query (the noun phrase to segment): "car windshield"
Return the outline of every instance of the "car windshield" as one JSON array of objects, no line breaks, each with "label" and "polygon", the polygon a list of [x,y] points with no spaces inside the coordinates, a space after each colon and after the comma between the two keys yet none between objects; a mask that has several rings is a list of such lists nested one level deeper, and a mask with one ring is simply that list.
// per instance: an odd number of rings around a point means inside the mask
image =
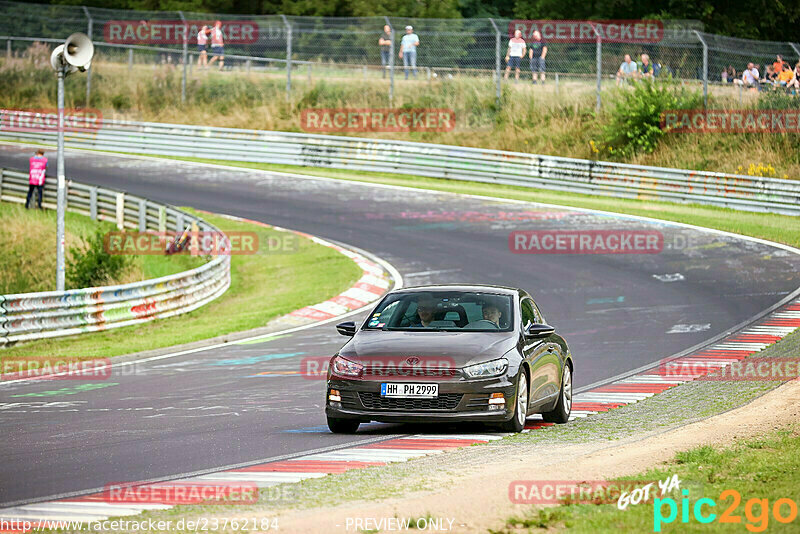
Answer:
[{"label": "car windshield", "polygon": [[365,329],[402,330],[461,331],[487,332],[510,331],[513,323],[512,299],[510,295],[472,291],[415,291],[390,294],[380,303],[367,322]]}]

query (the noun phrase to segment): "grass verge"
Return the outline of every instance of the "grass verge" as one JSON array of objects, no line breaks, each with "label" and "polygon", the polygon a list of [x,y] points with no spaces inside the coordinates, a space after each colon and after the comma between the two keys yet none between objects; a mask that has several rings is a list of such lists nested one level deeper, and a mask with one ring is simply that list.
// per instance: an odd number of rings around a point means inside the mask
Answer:
[{"label": "grass verge", "polygon": [[[51,210],[26,210],[23,205],[7,202],[0,202],[0,248],[3,252],[0,256],[0,295],[55,290],[56,252],[55,244],[56,226],[56,212]],[[106,280],[105,285],[127,283],[174,274],[200,266],[204,262],[201,258],[183,255],[163,256],[133,256],[130,263],[120,275],[115,278]],[[109,222],[95,221],[84,215],[66,212],[66,241],[67,261],[71,256],[71,248],[80,247],[82,241],[91,237],[97,232],[116,231],[116,226]],[[68,279],[67,289],[74,289]]]},{"label": "grass verge", "polygon": [[[682,496],[676,491],[664,496],[663,501],[629,506],[621,511],[616,504],[565,504],[549,508],[532,509],[529,513],[509,519],[505,528],[492,534],[508,534],[526,532],[550,532],[564,530],[577,533],[616,532],[741,532],[797,532],[800,522],[797,518],[797,473],[800,468],[800,427],[793,425],[759,438],[739,442],[728,448],[703,446],[679,453],[666,467],[651,470],[629,479],[641,482],[632,487],[641,487],[653,480],[665,480],[677,474],[683,489],[688,487],[687,504],[682,504]],[[701,522],[695,512],[699,499],[706,499],[699,510],[708,520]],[[777,509],[782,518],[795,518],[787,523],[780,522],[775,515],[776,503],[782,499]],[[670,499],[675,503],[676,517],[671,518]],[[728,514],[732,522],[723,522],[723,512]],[[685,506],[688,515],[681,516]]]},{"label": "grass verge", "polygon": [[[0,351],[0,359],[8,361],[33,356],[63,357],[70,356],[70,360],[108,357],[181,344],[263,326],[270,320],[299,308],[325,300],[350,287],[362,274],[360,268],[348,258],[332,249],[317,244],[308,239],[291,234],[296,240],[296,249],[289,252],[261,252],[251,255],[232,255],[231,260],[231,286],[221,297],[199,309],[178,317],[84,335],[37,341],[23,344]],[[287,236],[286,232],[212,215],[202,214],[203,218],[220,228],[223,232],[244,231],[257,233],[261,243]]]},{"label": "grass verge", "polygon": [[262,163],[238,162],[193,158],[168,158],[190,161],[256,169],[289,172],[346,180],[400,186],[464,194],[555,204],[572,207],[593,209],[631,215],[650,217],[670,221],[695,225],[770,240],[800,248],[800,217],[739,211],[731,209],[693,204],[682,204],[655,201],[648,199],[638,200],[611,198],[522,187],[405,175],[324,169]]}]

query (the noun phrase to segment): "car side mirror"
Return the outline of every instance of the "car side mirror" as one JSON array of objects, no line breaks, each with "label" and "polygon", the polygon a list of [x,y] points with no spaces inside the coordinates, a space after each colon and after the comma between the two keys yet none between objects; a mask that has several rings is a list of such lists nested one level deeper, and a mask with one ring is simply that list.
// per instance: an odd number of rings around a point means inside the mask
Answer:
[{"label": "car side mirror", "polygon": [[555,328],[549,325],[543,324],[534,323],[527,326],[525,330],[525,338],[541,338],[549,336],[555,332]]},{"label": "car side mirror", "polygon": [[352,321],[347,321],[336,325],[336,329],[341,335],[348,336],[354,336],[356,332],[356,324]]}]

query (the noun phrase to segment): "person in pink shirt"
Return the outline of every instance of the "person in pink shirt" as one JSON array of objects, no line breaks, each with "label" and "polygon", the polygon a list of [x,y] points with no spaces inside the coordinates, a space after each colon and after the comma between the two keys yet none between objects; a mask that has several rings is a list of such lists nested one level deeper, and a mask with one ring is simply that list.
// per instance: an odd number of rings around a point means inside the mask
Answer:
[{"label": "person in pink shirt", "polygon": [[224,67],[224,50],[223,33],[221,29],[222,23],[218,19],[211,31],[211,50],[213,55],[210,61],[208,62],[209,66],[217,60],[219,60],[219,67],[222,71]]},{"label": "person in pink shirt", "polygon": [[37,194],[37,204],[39,209],[42,209],[42,198],[48,159],[44,155],[44,151],[40,149],[29,160],[29,187],[26,202],[26,209],[29,209],[34,190]]}]

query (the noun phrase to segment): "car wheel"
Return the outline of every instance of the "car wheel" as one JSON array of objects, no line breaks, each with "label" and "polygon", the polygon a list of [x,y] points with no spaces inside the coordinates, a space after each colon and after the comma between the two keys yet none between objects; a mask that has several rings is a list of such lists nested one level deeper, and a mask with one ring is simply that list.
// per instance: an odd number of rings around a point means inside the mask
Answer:
[{"label": "car wheel", "polygon": [[565,364],[564,369],[561,386],[561,390],[558,401],[555,407],[552,411],[542,413],[543,419],[547,422],[563,424],[568,422],[572,406],[572,373],[569,364]]},{"label": "car wheel", "polygon": [[513,432],[521,432],[524,428],[527,415],[528,397],[528,391],[527,376],[524,370],[520,370],[519,377],[517,384],[516,398],[514,414],[510,420],[503,423],[502,427],[504,431]]},{"label": "car wheel", "polygon": [[327,419],[327,425],[331,432],[338,434],[352,434],[356,432],[360,424],[359,420],[333,418],[329,417]]}]

